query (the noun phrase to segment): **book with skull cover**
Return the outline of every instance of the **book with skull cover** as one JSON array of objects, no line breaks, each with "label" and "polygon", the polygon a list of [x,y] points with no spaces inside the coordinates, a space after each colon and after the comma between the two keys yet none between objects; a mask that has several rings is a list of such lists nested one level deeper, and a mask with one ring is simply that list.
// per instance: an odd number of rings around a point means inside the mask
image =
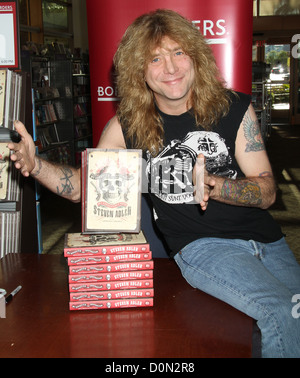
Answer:
[{"label": "book with skull cover", "polygon": [[98,149],[86,149],[82,154],[82,233],[88,234],[107,233],[137,233],[140,231],[141,209],[141,178],[142,156],[141,150],[136,150]]}]

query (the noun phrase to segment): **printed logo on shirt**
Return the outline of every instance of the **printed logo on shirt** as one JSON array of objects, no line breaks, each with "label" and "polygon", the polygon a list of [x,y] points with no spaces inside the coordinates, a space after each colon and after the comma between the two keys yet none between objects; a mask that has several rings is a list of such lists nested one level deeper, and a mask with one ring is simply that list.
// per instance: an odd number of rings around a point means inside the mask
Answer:
[{"label": "printed logo on shirt", "polygon": [[174,139],[154,158],[147,154],[147,171],[149,187],[149,191],[165,202],[172,204],[195,203],[193,195],[194,189],[192,179],[192,172],[197,156],[201,153],[206,157],[206,170],[210,173],[235,179],[237,176],[237,171],[230,168],[232,160],[224,140],[218,133],[203,131],[189,132],[183,140]]}]

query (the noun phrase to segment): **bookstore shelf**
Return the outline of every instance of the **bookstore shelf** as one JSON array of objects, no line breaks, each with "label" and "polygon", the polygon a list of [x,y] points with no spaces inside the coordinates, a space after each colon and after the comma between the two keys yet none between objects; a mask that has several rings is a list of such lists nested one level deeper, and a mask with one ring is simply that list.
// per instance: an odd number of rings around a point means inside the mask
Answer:
[{"label": "bookstore shelf", "polygon": [[[30,102],[30,110],[32,117],[26,125],[27,128],[32,125],[32,135],[36,145],[37,153],[46,160],[79,167],[81,163],[81,151],[92,145],[92,125],[91,125],[89,67],[88,62],[81,59],[74,60],[65,56],[54,57],[45,57],[24,54],[22,58],[22,68],[29,74],[31,91]],[[37,243],[38,254],[43,252],[43,237],[41,229],[41,220],[42,216],[40,203],[42,199],[40,195],[40,186],[33,182],[32,187],[36,203]]]},{"label": "bookstore shelf", "polygon": [[[10,159],[10,151],[7,145],[10,141],[18,142],[17,135],[15,135],[13,120],[18,119],[25,123],[32,125],[31,118],[30,79],[26,73],[22,72],[15,72],[9,69],[2,69],[0,72],[1,83],[0,84],[0,258],[9,253],[18,253],[23,251],[32,252],[37,252],[38,245],[37,230],[37,222],[36,205],[32,179],[25,180],[15,168]],[[29,126],[29,132],[32,132]]]},{"label": "bookstore shelf", "polygon": [[32,80],[32,97],[34,132],[35,140],[38,147],[38,151],[41,156],[48,160],[78,166],[80,162],[81,151],[86,148],[91,146],[92,140],[92,130],[90,105],[91,101],[90,96],[89,66],[87,62],[80,60],[74,60],[64,57],[59,59],[34,56],[25,56],[21,59],[25,70],[30,73]]}]

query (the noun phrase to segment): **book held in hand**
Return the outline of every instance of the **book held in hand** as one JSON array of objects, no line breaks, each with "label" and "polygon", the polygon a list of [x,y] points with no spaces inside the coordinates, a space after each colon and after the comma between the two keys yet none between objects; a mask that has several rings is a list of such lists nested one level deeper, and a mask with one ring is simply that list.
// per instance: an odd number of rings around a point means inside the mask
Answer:
[{"label": "book held in hand", "polygon": [[91,149],[86,149],[82,154],[82,233],[88,233],[92,234],[103,233],[114,233],[119,232],[136,233],[140,232],[141,205],[141,178],[142,156],[141,150]]}]

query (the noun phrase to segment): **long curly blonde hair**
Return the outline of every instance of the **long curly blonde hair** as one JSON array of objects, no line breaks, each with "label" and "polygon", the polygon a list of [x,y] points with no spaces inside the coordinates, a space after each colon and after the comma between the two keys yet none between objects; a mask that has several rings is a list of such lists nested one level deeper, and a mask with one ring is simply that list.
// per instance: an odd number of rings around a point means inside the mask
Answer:
[{"label": "long curly blonde hair", "polygon": [[212,51],[199,31],[192,23],[174,11],[161,9],[138,17],[127,29],[120,43],[114,58],[114,64],[116,76],[116,83],[120,100],[117,115],[127,137],[133,141],[134,147],[149,151],[154,154],[158,153],[163,144],[163,125],[155,104],[153,93],[145,81],[145,70],[150,60],[151,54],[156,47],[160,45],[162,38],[166,36],[177,42],[188,56],[193,60],[195,76],[190,103],[196,118],[196,123],[208,130],[223,116],[227,114],[230,104],[229,93],[224,82],[220,76]]}]

